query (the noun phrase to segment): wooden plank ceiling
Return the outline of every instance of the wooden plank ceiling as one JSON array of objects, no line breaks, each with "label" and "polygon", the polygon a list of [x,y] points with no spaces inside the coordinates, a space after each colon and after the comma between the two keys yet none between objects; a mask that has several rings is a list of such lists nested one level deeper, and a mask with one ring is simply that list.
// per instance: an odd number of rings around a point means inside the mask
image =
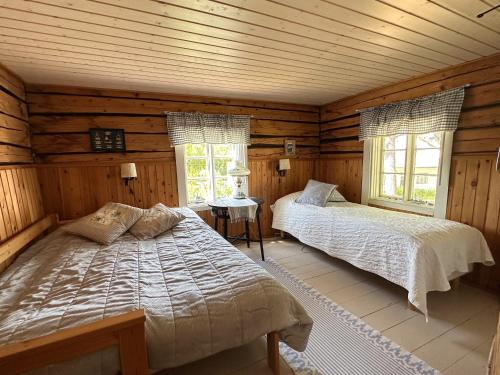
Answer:
[{"label": "wooden plank ceiling", "polygon": [[154,0],[42,0],[36,1],[0,0],[0,61],[29,83],[44,83],[244,98],[312,104],[323,104],[370,89],[496,53],[500,51],[500,10],[492,11],[480,19],[475,16],[498,2],[491,0],[379,0],[224,0],[220,1]]}]

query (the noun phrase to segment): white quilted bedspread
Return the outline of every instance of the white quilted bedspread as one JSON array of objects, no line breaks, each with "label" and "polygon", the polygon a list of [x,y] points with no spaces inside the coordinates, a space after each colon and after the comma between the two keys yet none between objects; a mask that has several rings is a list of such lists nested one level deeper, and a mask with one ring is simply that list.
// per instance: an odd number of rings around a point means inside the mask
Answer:
[{"label": "white quilted bedspread", "polygon": [[[128,233],[109,246],[102,246],[88,240],[58,230],[35,244],[21,255],[0,278],[0,345],[35,337],[143,307],[146,313],[146,338],[151,369],[160,369],[178,366],[251,341],[271,331],[279,331],[281,339],[293,348],[303,351],[313,322],[299,303],[268,273],[218,235],[190,209],[179,209],[187,218],[173,229],[152,240],[140,241]],[[45,369],[40,373],[51,374],[116,374],[119,366],[117,350],[111,349],[79,360]]]},{"label": "white quilted bedspread", "polygon": [[331,202],[325,207],[294,203],[300,193],[294,193],[277,200],[273,209],[273,228],[287,232],[306,244],[319,249],[334,257],[342,259],[362,269],[376,274],[408,290],[408,300],[427,316],[426,294],[430,291],[445,291],[450,289],[449,279],[470,271],[472,263],[478,262],[488,265],[494,264],[490,250],[481,232],[475,228],[453,221],[391,211],[348,202],[336,203]]}]

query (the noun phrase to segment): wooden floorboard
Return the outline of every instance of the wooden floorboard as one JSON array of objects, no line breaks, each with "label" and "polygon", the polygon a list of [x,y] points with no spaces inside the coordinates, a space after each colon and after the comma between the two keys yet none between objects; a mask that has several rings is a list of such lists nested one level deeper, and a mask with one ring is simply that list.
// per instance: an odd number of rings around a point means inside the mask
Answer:
[{"label": "wooden floorboard", "polygon": [[[496,327],[500,305],[498,297],[462,283],[458,289],[443,293],[433,292],[429,294],[428,301],[430,316],[428,324],[422,314],[408,309],[406,301],[407,294],[405,290],[377,276],[358,269],[343,261],[330,257],[322,252],[292,240],[265,241],[266,256],[272,257],[292,273],[353,313],[360,317],[369,324],[446,375],[480,374],[485,372],[489,350]],[[189,374],[201,369],[207,374],[272,374],[267,367],[265,339],[263,338],[243,347],[233,349],[183,367],[162,372],[161,375],[180,375]],[[243,243],[238,248],[253,259],[260,259],[258,244],[253,244],[249,250]],[[281,366],[282,374],[294,374],[282,359]]]}]

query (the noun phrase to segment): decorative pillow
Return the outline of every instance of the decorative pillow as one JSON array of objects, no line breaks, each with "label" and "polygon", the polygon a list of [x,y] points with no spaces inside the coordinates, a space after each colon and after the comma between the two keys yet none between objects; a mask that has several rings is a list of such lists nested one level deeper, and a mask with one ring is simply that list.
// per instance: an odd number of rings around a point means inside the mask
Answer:
[{"label": "decorative pillow", "polygon": [[296,199],[297,203],[309,204],[323,207],[327,204],[328,199],[334,190],[338,186],[317,181],[310,179],[301,195]]},{"label": "decorative pillow", "polygon": [[124,233],[143,215],[144,210],[123,204],[110,202],[105,205],[97,211],[78,220],[62,227],[63,230],[69,233],[82,236],[99,243],[104,244],[110,244]]},{"label": "decorative pillow", "polygon": [[335,188],[328,199],[328,202],[347,202],[347,201],[339,191]]},{"label": "decorative pillow", "polygon": [[180,222],[185,219],[185,216],[175,210],[171,209],[160,203],[145,211],[143,215],[129,230],[134,236],[141,240],[151,239],[175,226]]}]

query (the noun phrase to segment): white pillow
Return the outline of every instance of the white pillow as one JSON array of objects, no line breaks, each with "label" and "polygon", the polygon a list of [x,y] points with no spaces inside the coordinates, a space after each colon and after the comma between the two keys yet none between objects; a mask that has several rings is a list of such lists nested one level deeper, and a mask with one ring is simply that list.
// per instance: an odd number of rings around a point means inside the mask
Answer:
[{"label": "white pillow", "polygon": [[139,208],[118,203],[109,202],[97,211],[78,220],[62,227],[63,230],[69,233],[82,236],[99,243],[104,244],[110,244],[128,230],[143,214],[143,210]]},{"label": "white pillow", "polygon": [[336,185],[329,184],[310,179],[301,195],[296,199],[295,203],[309,204],[324,207],[332,193],[336,189]]},{"label": "white pillow", "polygon": [[185,219],[184,215],[160,203],[159,203],[147,210],[145,210],[143,215],[129,230],[134,236],[141,240],[145,240],[153,238],[177,225],[181,221]]},{"label": "white pillow", "polygon": [[337,188],[335,188],[328,199],[328,202],[347,202],[347,200],[342,196],[340,192],[338,192]]}]

